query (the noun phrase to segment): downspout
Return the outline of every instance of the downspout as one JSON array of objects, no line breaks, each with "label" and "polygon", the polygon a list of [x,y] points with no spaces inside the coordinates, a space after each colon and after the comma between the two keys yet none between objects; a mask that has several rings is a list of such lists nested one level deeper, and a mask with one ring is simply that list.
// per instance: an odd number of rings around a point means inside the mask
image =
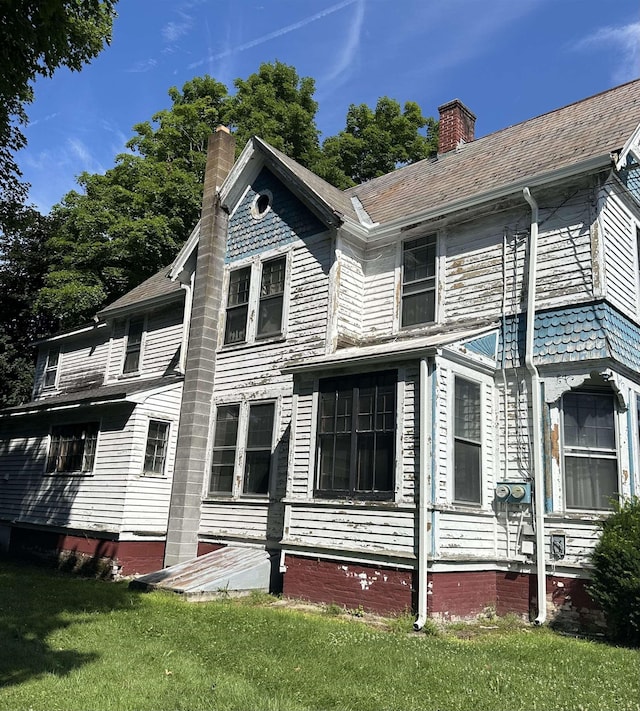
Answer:
[{"label": "downspout", "polygon": [[538,614],[534,621],[537,626],[545,623],[547,614],[546,593],[546,565],[544,519],[545,510],[544,477],[540,447],[542,442],[541,421],[540,386],[539,374],[533,360],[535,327],[535,310],[538,230],[538,206],[529,189],[525,187],[522,194],[531,208],[531,220],[529,246],[529,257],[527,305],[527,321],[525,351],[525,364],[530,376],[532,416],[532,438],[536,549]]},{"label": "downspout", "polygon": [[418,529],[418,569],[417,573],[418,583],[417,618],[414,624],[414,631],[421,631],[427,619],[427,560],[431,542],[426,539],[432,535],[428,525],[428,499],[427,495],[430,470],[430,450],[433,445],[430,435],[431,431],[431,410],[430,406],[431,394],[430,382],[433,376],[429,376],[428,361],[424,356],[420,361],[419,425],[419,484]]},{"label": "downspout", "polygon": [[180,283],[185,292],[184,305],[183,329],[180,353],[179,366],[179,371],[184,374],[186,366],[186,359],[189,337],[191,314],[193,295],[193,288],[195,276],[195,268],[190,276],[189,283]]}]

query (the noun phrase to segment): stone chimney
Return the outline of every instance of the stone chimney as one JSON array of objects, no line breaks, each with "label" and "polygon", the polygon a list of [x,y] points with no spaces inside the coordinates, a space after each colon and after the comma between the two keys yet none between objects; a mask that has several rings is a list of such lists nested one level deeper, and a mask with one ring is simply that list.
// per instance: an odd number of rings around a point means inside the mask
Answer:
[{"label": "stone chimney", "polygon": [[439,124],[439,138],[438,153],[443,154],[456,149],[459,145],[473,141],[474,137],[475,123],[476,117],[460,100],[456,99],[452,101],[442,105],[438,109],[440,115]]},{"label": "stone chimney", "polygon": [[205,469],[209,434],[211,430],[211,415],[219,314],[223,296],[222,292],[224,263],[227,237],[228,216],[219,201],[219,189],[233,166],[235,155],[235,140],[226,127],[220,127],[209,137],[194,285],[193,289],[183,391],[165,551],[165,567],[197,557],[200,510],[204,483],[208,473]]}]

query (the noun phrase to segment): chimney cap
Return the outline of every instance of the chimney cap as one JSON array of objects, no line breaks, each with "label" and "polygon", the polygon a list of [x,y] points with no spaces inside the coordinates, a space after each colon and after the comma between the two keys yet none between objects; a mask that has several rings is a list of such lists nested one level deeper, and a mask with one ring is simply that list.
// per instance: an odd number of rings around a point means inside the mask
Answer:
[{"label": "chimney cap", "polygon": [[223,125],[220,125],[216,127],[215,132],[225,132],[229,134],[231,133],[229,128],[227,126]]},{"label": "chimney cap", "polygon": [[455,108],[459,108],[463,110],[471,118],[474,120],[478,117],[462,102],[462,101],[456,98],[439,106],[437,111],[441,114],[446,111],[451,110]]}]

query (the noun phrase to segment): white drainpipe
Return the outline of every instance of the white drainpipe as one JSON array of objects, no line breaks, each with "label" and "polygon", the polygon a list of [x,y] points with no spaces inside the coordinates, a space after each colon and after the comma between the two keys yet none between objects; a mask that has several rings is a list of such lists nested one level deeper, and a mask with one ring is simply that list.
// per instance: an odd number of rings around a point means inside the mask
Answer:
[{"label": "white drainpipe", "polygon": [[534,621],[535,625],[542,625],[546,620],[547,613],[546,596],[546,564],[544,524],[545,514],[544,474],[542,465],[541,448],[542,439],[541,422],[540,381],[538,371],[533,361],[535,326],[535,312],[538,224],[538,205],[526,186],[522,192],[531,209],[531,220],[529,246],[528,290],[527,299],[527,320],[525,354],[525,364],[530,376],[530,383],[532,414],[532,434],[534,497],[535,517],[538,614]]},{"label": "white drainpipe", "polygon": [[419,454],[419,496],[418,519],[418,570],[417,575],[418,583],[417,618],[414,624],[414,631],[422,630],[427,618],[427,558],[430,547],[427,538],[434,534],[428,529],[428,515],[427,498],[429,474],[429,466],[431,459],[430,450],[433,445],[431,441],[431,412],[430,401],[432,396],[430,384],[431,380],[428,371],[428,359],[423,357],[420,361],[419,430],[420,441]]}]

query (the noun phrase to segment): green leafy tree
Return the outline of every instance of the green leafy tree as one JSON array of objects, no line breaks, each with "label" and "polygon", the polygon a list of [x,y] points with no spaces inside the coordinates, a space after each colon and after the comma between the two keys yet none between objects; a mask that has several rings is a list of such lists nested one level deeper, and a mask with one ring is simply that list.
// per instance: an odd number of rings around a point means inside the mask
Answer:
[{"label": "green leafy tree", "polygon": [[8,219],[25,195],[26,186],[20,182],[20,172],[14,160],[14,153],[25,146],[26,140],[19,127],[28,121],[24,106],[33,99],[32,82],[38,76],[51,76],[58,67],[65,66],[72,70],[80,70],[82,66],[98,55],[110,38],[117,0],[3,0],[0,21],[0,65],[4,69],[0,73],[0,219]]},{"label": "green leafy tree", "polygon": [[335,136],[327,138],[323,144],[322,154],[313,167],[318,174],[338,187],[346,188],[391,172],[397,168],[433,156],[437,153],[437,122],[432,118],[425,118],[416,102],[406,102],[402,110],[398,101],[383,96],[378,101],[374,111],[365,104],[349,106],[345,129]]},{"label": "green leafy tree", "polygon": [[33,341],[49,333],[52,327],[34,308],[35,296],[44,283],[44,279],[48,266],[48,259],[45,245],[50,229],[50,219],[29,208],[23,208],[14,213],[6,222],[0,236],[0,310],[0,406],[15,405],[29,398],[33,376]]},{"label": "green leafy tree", "polygon": [[601,522],[601,536],[592,554],[593,572],[589,593],[604,611],[611,636],[615,641],[640,647],[640,498],[636,497],[625,501],[617,507],[616,511]]}]

